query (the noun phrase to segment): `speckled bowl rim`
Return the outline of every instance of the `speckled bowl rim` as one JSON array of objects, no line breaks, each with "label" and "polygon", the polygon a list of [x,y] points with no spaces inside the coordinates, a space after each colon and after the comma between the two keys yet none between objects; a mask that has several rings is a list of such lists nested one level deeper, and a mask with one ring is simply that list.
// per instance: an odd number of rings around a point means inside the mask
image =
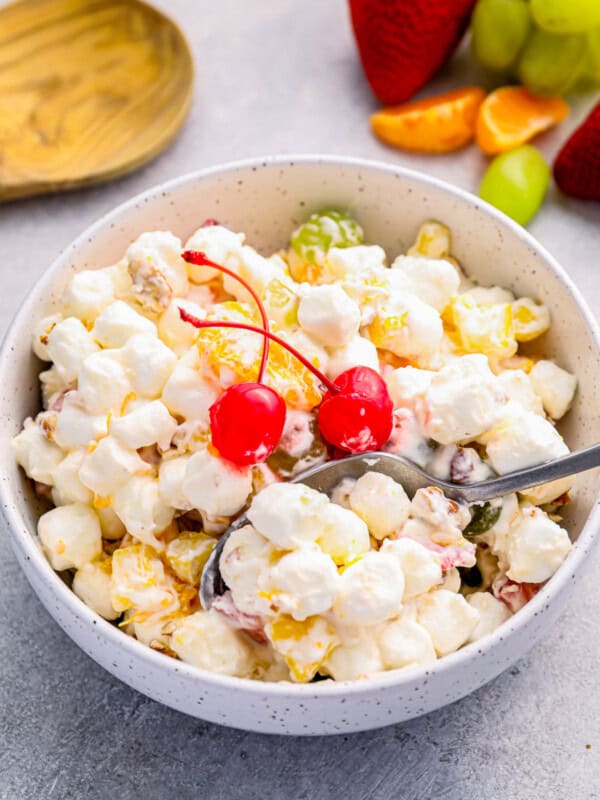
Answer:
[{"label": "speckled bowl rim", "polygon": [[[284,696],[355,695],[394,685],[399,687],[412,681],[420,674],[426,679],[483,657],[501,641],[512,637],[546,606],[550,605],[557,594],[582,570],[600,524],[600,491],[596,494],[592,508],[572,550],[554,575],[524,607],[492,633],[428,665],[385,672],[370,678],[351,681],[324,681],[316,683],[266,682],[217,674],[161,654],[126,634],[91,610],[61,579],[48,562],[30,530],[13,506],[12,495],[16,489],[9,480],[0,482],[1,509],[14,547],[18,546],[39,578],[48,583],[60,600],[108,642],[162,670],[185,675],[221,689],[236,688],[255,694]],[[465,190],[415,170],[375,160],[331,155],[300,154],[256,157],[213,166],[186,174],[153,187],[114,208],[90,226],[63,250],[26,298],[11,322],[0,350],[0,382],[11,350],[17,341],[16,324],[29,315],[71,252],[82,246],[98,232],[138,205],[190,182],[238,170],[277,166],[324,165],[343,167],[358,167],[365,171],[381,171],[402,176],[447,193],[486,213],[511,235],[523,240],[558,277],[577,305],[600,356],[600,327],[582,296],[565,271],[544,247],[525,229],[489,204]],[[508,622],[511,630],[504,633]]]}]

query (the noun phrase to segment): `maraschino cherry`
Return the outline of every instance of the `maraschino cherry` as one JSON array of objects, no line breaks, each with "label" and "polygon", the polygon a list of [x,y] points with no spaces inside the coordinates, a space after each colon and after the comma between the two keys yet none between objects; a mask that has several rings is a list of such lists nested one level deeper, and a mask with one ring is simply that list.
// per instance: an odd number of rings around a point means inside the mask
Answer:
[{"label": "maraschino cherry", "polygon": [[[283,398],[263,382],[268,357],[269,337],[263,339],[263,347],[257,382],[235,384],[227,388],[209,408],[212,442],[222,457],[239,466],[246,466],[262,462],[273,452],[282,436],[286,418],[286,406]],[[185,251],[182,256],[186,262],[197,265],[210,266],[230,276],[246,288],[257,304],[265,331],[269,329],[269,321],[262,302],[253,288],[244,280],[231,270],[208,259],[203,252],[195,251]],[[189,321],[179,309],[183,320]]]},{"label": "maraschino cherry", "polygon": [[384,381],[376,371],[366,366],[355,366],[339,375],[334,381],[335,391],[329,390],[325,395],[318,411],[318,424],[323,438],[340,449],[350,453],[360,453],[378,449],[388,441],[393,427],[393,404]]},{"label": "maraschino cherry", "polygon": [[[357,366],[343,372],[333,382],[324,376],[312,363],[287,342],[270,331],[267,317],[259,297],[246,282],[230,270],[207,259],[202,252],[187,252],[182,255],[187,262],[210,266],[232,276],[248,290],[255,300],[261,312],[263,328],[244,323],[201,320],[179,308],[181,319],[199,328],[230,328],[256,332],[264,337],[263,358],[257,384],[237,384],[228,388],[210,408],[210,414],[213,443],[222,456],[238,465],[249,465],[265,460],[274,450],[282,434],[285,421],[285,402],[275,391],[262,383],[266,363],[265,350],[269,340],[275,341],[286,349],[319,379],[325,388],[325,395],[318,412],[318,424],[324,439],[337,448],[349,453],[360,453],[381,448],[389,438],[393,424],[393,404],[384,381],[376,371],[366,366]],[[238,426],[241,419],[245,425],[243,430]]]}]

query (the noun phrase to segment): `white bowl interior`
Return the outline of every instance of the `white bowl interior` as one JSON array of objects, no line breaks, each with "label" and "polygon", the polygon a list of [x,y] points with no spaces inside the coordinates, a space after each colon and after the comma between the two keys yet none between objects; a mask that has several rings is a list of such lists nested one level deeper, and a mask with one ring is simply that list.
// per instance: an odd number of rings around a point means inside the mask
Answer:
[{"label": "white bowl interior", "polygon": [[[597,403],[599,346],[594,322],[572,285],[549,256],[518,226],[473,197],[424,176],[380,164],[333,158],[304,157],[237,164],[188,176],[151,191],[113,211],[74,242],[33,289],[7,335],[0,365],[0,429],[4,443],[16,433],[26,416],[39,410],[38,361],[30,351],[32,323],[51,308],[71,275],[80,269],[105,267],[119,259],[130,242],[142,232],[155,229],[170,230],[184,239],[209,216],[247,235],[247,241],[266,255],[287,244],[291,230],[315,210],[334,206],[352,212],[363,226],[369,242],[382,244],[391,258],[407,249],[423,221],[436,218],[451,227],[454,253],[467,273],[484,285],[498,284],[545,302],[551,310],[553,324],[550,332],[535,343],[535,349],[578,374],[579,387],[574,407],[560,427],[572,450],[600,440],[600,409]],[[391,709],[386,716],[371,703],[378,680],[361,682],[365,689],[360,719],[332,704],[324,721],[318,698],[330,691],[327,684],[278,690],[260,689],[268,700],[281,696],[288,705],[293,694],[306,702],[291,708],[299,718],[312,720],[302,725],[283,712],[276,724],[253,703],[244,711],[248,681],[216,679],[182,665],[177,679],[174,663],[136,644],[134,659],[158,676],[151,687],[127,674],[121,655],[103,655],[104,639],[99,645],[85,644],[87,623],[78,600],[54,600],[56,578],[48,564],[31,568],[30,579],[46,604],[66,630],[78,626],[80,633],[69,631],[91,655],[132,685],[174,707],[187,709],[184,697],[173,699],[164,675],[182,681],[187,695],[196,691],[194,677],[202,678],[219,696],[233,688],[241,717],[237,723],[207,702],[198,716],[253,729],[305,733],[357,730],[406,718],[452,701],[484,683],[522,654],[542,630],[541,614],[537,621],[529,618],[530,634],[522,625],[511,649],[505,642],[511,634],[490,641],[487,650],[498,645],[497,658],[483,659],[478,669],[463,673],[467,650],[441,660],[431,672],[425,698],[412,692],[420,680],[389,675],[383,683],[394,691],[387,696]],[[4,509],[22,563],[27,571],[28,551],[36,540],[36,522],[40,507],[30,486],[13,462],[10,447],[5,447],[2,476]],[[575,501],[568,510],[567,523],[573,539],[579,535],[592,508],[597,488],[594,472],[579,477]],[[442,677],[446,663],[451,667],[452,683]],[[473,657],[488,651],[467,648]],[[96,635],[109,628],[100,620]],[[547,588],[558,585],[556,576]]]}]

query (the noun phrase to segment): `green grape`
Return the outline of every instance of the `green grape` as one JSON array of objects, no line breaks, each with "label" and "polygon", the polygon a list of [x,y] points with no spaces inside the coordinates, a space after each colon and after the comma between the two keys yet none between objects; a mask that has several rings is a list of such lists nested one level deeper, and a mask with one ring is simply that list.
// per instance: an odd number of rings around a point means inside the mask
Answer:
[{"label": "green grape", "polygon": [[499,518],[502,510],[502,505],[492,506],[488,501],[482,505],[475,505],[470,508],[472,515],[471,520],[464,530],[463,535],[468,538],[479,535],[486,532],[495,525]]},{"label": "green grape", "polygon": [[586,51],[586,42],[584,34],[576,34],[565,36],[560,36],[534,29],[522,52],[518,67],[518,74],[521,81],[531,92],[542,97],[562,94],[572,86],[581,73]]},{"label": "green grape", "polygon": [[528,35],[530,27],[530,17],[528,5],[524,0],[479,0],[475,8],[471,24],[471,46],[474,57],[484,67],[497,71],[506,71],[515,63]]},{"label": "green grape", "polygon": [[530,5],[533,19],[540,28],[550,33],[561,34],[566,34],[586,32],[600,25],[600,0],[531,0]]},{"label": "green grape", "polygon": [[587,45],[585,57],[581,72],[581,77],[576,88],[583,90],[587,90],[600,87],[600,28],[597,28],[586,35]]},{"label": "green grape", "polygon": [[312,214],[308,220],[292,233],[291,240],[291,246],[298,256],[308,263],[317,264],[322,263],[330,247],[336,247],[343,248],[362,244],[364,240],[363,230],[357,222],[344,212],[333,210],[329,210]]},{"label": "green grape", "polygon": [[524,145],[498,156],[492,161],[483,177],[480,187],[479,193],[482,198],[524,226],[534,217],[542,203],[549,183],[550,171],[549,167],[538,150],[530,145]]}]

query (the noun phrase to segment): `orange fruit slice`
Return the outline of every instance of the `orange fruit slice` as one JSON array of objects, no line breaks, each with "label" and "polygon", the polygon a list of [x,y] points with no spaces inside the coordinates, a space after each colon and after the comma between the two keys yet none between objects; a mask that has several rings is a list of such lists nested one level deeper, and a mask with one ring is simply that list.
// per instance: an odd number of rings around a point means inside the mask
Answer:
[{"label": "orange fruit slice", "polygon": [[526,88],[519,86],[501,87],[489,94],[480,107],[476,125],[476,140],[483,152],[492,155],[520,146],[538,134],[559,123],[569,114],[569,107],[561,97],[541,98],[532,95]]},{"label": "orange fruit slice", "polygon": [[476,87],[466,87],[440,95],[410,102],[396,107],[385,108],[371,116],[371,126],[374,133],[386,143],[398,148],[417,152],[440,153],[448,152],[461,148],[470,142],[474,136],[478,110],[485,97],[484,89]]}]

